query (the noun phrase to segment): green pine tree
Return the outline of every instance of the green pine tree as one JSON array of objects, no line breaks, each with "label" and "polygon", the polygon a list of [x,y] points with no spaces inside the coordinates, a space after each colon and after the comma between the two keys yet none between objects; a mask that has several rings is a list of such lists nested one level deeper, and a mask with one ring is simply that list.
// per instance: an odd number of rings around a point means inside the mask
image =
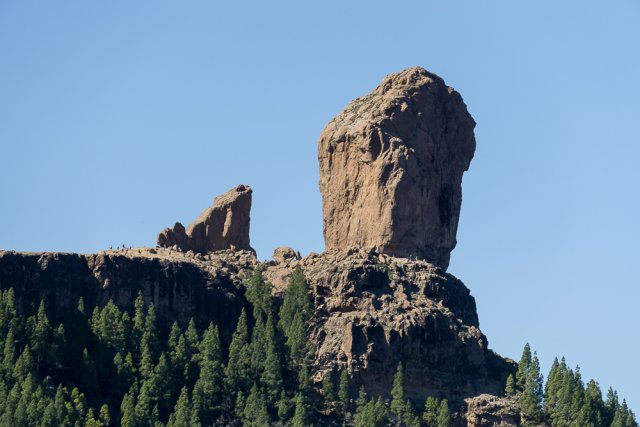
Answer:
[{"label": "green pine tree", "polygon": [[516,380],[517,384],[519,390],[524,390],[525,384],[527,377],[527,373],[529,369],[532,360],[530,347],[527,342],[524,347],[522,355],[519,363],[518,364],[518,368],[516,376]]},{"label": "green pine tree", "polygon": [[179,397],[175,405],[173,412],[169,418],[169,422],[167,423],[167,427],[191,427],[191,405],[189,399],[188,391],[186,387],[182,387]]},{"label": "green pine tree", "polygon": [[229,348],[229,357],[227,366],[225,370],[225,389],[234,396],[239,391],[247,391],[251,380],[250,375],[250,360],[249,335],[246,310],[243,310],[241,314]]},{"label": "green pine tree", "polygon": [[283,387],[282,362],[277,343],[276,330],[272,315],[269,313],[266,324],[264,337],[265,337],[266,354],[261,355],[264,359],[263,370],[260,378],[261,382],[266,388],[267,393],[271,401],[275,401],[280,395]]},{"label": "green pine tree", "polygon": [[283,302],[280,311],[280,316],[279,325],[283,332],[286,338],[286,345],[292,360],[296,363],[301,363],[307,355],[309,351],[307,336],[307,323],[312,315],[313,309],[310,298],[309,288],[301,268],[297,266],[290,279],[289,285],[286,290]]},{"label": "green pine tree", "polygon": [[450,411],[448,405],[448,401],[445,399],[443,399],[439,406],[436,424],[437,427],[451,427],[451,421],[452,423]]},{"label": "green pine tree", "polygon": [[298,392],[302,395],[306,402],[309,402],[312,398],[313,389],[309,372],[308,366],[306,364],[301,366],[298,376]]},{"label": "green pine tree", "polygon": [[543,379],[540,370],[538,358],[535,352],[526,371],[526,376],[522,393],[519,400],[522,417],[528,423],[535,424],[543,420],[544,415],[542,411],[543,387]]},{"label": "green pine tree", "polygon": [[342,408],[345,412],[349,407],[351,402],[350,401],[351,397],[350,392],[350,385],[349,376],[347,368],[342,368],[340,376],[338,394],[338,398]]},{"label": "green pine tree", "polygon": [[322,392],[324,403],[327,408],[331,406],[331,404],[335,402],[336,398],[335,393],[335,384],[334,373],[333,369],[326,372],[324,377],[322,381]]},{"label": "green pine tree", "polygon": [[244,426],[249,427],[261,427],[268,426],[270,423],[266,400],[263,392],[254,384],[246,400],[243,415]]},{"label": "green pine tree", "polygon": [[378,399],[372,399],[362,405],[358,405],[354,421],[355,427],[379,427],[388,426],[390,421],[389,418],[389,411],[381,397],[376,398]]},{"label": "green pine tree", "polygon": [[291,422],[291,427],[310,427],[307,405],[306,400],[302,394],[298,393],[295,398],[295,412]]},{"label": "green pine tree", "polygon": [[437,398],[430,396],[426,399],[423,415],[422,419],[425,423],[427,427],[437,427],[438,416],[439,406],[439,402]]},{"label": "green pine tree", "polygon": [[514,377],[511,373],[507,378],[505,389],[505,395],[510,396],[514,395],[516,391],[515,386],[515,382]]},{"label": "green pine tree", "polygon": [[277,409],[278,413],[278,417],[281,421],[286,422],[290,418],[292,407],[291,402],[283,390],[281,393],[278,403]]},{"label": "green pine tree", "polygon": [[391,391],[391,398],[390,409],[392,414],[396,415],[398,420],[402,420],[404,416],[406,405],[404,389],[404,381],[403,366],[400,362],[397,367],[396,373],[394,377],[393,384]]},{"label": "green pine tree", "polygon": [[[194,388],[193,407],[201,411],[200,416],[203,419],[211,419],[215,413],[219,410],[222,399],[224,372],[223,372],[222,349],[218,328],[211,323],[204,333],[199,347],[200,351],[200,356],[198,361],[200,370],[199,376]],[[196,390],[198,391],[199,401],[201,400],[201,406],[196,403]]]}]

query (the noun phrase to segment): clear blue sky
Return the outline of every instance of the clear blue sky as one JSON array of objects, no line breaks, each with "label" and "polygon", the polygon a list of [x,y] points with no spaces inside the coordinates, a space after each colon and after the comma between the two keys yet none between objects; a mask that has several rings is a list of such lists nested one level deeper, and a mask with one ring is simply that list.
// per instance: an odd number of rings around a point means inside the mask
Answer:
[{"label": "clear blue sky", "polygon": [[465,281],[476,298],[482,327],[493,350],[517,359],[526,340],[539,352],[546,373],[554,355],[565,355],[570,365],[580,364],[585,379],[596,378],[604,390],[611,384],[640,412],[639,340],[640,163],[640,3],[636,1],[499,1],[412,2],[340,1],[306,2],[90,1],[44,2],[0,0],[0,249],[93,252],[114,245],[154,245],[157,232],[178,220],[188,224],[219,194],[241,182],[254,187],[251,240],[261,258],[269,258],[274,246],[289,245],[304,253],[323,250],[316,142],[323,126],[353,98],[368,93],[386,74],[418,64],[438,74],[461,93],[477,123],[477,154],[464,178],[462,219],[450,271]]}]

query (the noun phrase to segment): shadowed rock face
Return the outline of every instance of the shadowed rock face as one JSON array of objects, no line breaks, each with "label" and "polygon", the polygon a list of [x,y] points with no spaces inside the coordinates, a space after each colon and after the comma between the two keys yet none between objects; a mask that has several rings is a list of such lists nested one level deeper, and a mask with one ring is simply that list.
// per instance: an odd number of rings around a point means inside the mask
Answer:
[{"label": "shadowed rock face", "polygon": [[252,197],[252,191],[250,187],[245,185],[241,185],[215,198],[213,207],[207,208],[187,229],[179,222],[175,224],[173,228],[165,228],[158,236],[157,242],[159,247],[171,247],[176,246],[181,250],[185,252],[190,250],[199,253],[206,253],[228,249],[245,250],[253,250],[250,245],[249,235],[250,223],[250,213]]},{"label": "shadowed rock face", "polygon": [[79,297],[83,298],[89,314],[95,306],[103,307],[110,299],[122,309],[132,311],[137,294],[142,295],[146,303],[154,303],[161,326],[168,328],[174,320],[184,326],[192,317],[201,328],[206,328],[211,321],[219,325],[224,341],[228,342],[235,327],[235,321],[246,304],[243,294],[239,289],[242,281],[251,275],[257,261],[250,251],[227,251],[205,256],[194,256],[166,249],[136,249],[123,251],[107,251],[96,254],[50,253],[21,253],[0,251],[0,290],[14,288],[19,307],[37,304],[41,299],[45,300],[48,313],[54,319],[60,319],[77,307]]},{"label": "shadowed rock face", "polygon": [[359,246],[400,257],[416,256],[446,270],[451,253],[456,244],[456,235],[461,205],[461,184],[463,172],[467,170],[475,150],[474,122],[460,95],[439,77],[418,66],[386,77],[374,91],[353,101],[324,128],[318,144],[318,155],[320,166],[320,188],[323,200],[324,236],[326,249],[342,249]]}]

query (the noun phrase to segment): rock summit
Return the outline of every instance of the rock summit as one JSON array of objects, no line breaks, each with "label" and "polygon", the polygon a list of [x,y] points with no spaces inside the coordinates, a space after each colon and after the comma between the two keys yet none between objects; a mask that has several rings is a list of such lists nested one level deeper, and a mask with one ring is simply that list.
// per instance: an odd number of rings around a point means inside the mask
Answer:
[{"label": "rock summit", "polygon": [[327,250],[357,247],[373,248],[379,252],[401,257],[418,257],[444,269],[449,265],[450,252],[454,249],[462,198],[461,193],[462,175],[468,168],[475,151],[474,121],[460,95],[439,77],[420,67],[413,67],[388,76],[368,95],[355,99],[324,128],[318,143],[318,157],[320,165],[320,190],[322,194],[325,246]]}]

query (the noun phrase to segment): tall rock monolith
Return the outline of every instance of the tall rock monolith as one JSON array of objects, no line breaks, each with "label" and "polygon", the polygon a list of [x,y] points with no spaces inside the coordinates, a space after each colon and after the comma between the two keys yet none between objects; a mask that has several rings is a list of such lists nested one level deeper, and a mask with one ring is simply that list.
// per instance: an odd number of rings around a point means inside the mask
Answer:
[{"label": "tall rock monolith", "polygon": [[324,128],[318,143],[318,155],[320,166],[320,187],[323,203],[325,249],[347,249],[355,246],[375,249],[379,252],[401,257],[417,257],[446,270],[455,244],[462,198],[461,185],[463,173],[467,170],[475,152],[474,121],[460,95],[439,77],[420,67],[413,67],[388,76],[368,95],[355,99]]}]

